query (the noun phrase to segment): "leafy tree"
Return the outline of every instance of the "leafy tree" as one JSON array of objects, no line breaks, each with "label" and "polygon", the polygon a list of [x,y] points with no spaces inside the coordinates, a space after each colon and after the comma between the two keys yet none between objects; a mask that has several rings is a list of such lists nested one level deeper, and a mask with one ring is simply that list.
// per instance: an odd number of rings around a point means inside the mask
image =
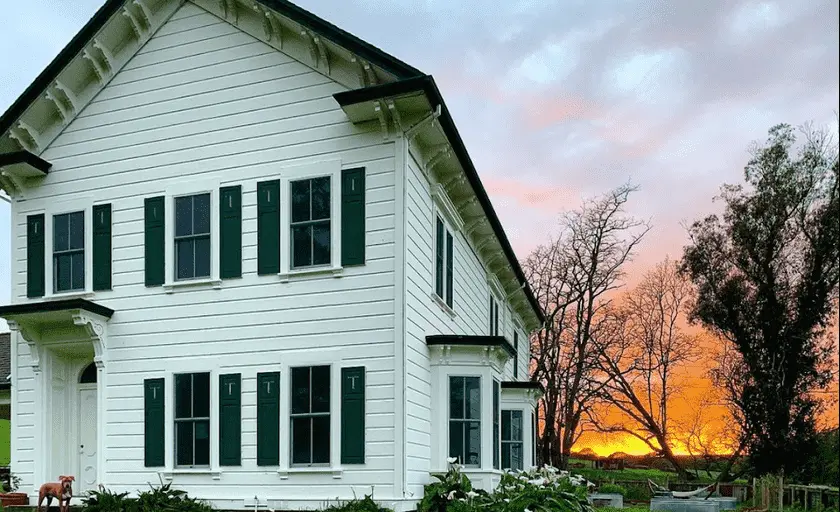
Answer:
[{"label": "leafy tree", "polygon": [[722,190],[724,212],[695,222],[689,229],[690,243],[685,249],[682,267],[697,288],[690,317],[732,344],[739,354],[739,366],[730,382],[730,399],[742,424],[744,442],[756,475],[782,471],[790,475],[800,470],[816,449],[815,421],[822,404],[815,392],[825,387],[831,378],[829,364],[832,347],[826,334],[837,301],[840,228],[837,144],[826,132],[803,129],[803,144],[797,145],[796,133],[788,124],[773,127],[765,144],[756,146],[745,169],[745,185],[725,185]]}]

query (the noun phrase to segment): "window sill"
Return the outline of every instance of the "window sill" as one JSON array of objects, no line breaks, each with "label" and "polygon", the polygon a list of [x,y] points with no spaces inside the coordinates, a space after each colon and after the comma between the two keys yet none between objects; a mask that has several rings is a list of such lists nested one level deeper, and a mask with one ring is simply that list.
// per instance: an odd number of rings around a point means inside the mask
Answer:
[{"label": "window sill", "polygon": [[56,300],[79,299],[90,298],[94,296],[94,292],[90,291],[86,291],[78,290],[79,291],[63,292],[55,293],[44,296],[44,300]]},{"label": "window sill", "polygon": [[332,474],[332,479],[341,479],[343,475],[343,468],[326,466],[322,467],[314,466],[316,467],[292,467],[278,470],[278,474],[281,479],[288,479],[290,475],[297,474]]},{"label": "window sill", "polygon": [[336,267],[329,266],[331,267],[321,267],[296,270],[291,270],[287,272],[282,272],[277,274],[281,282],[288,282],[292,279],[298,277],[317,275],[327,275],[332,274],[333,277],[338,278],[342,277],[343,273],[343,267],[340,266]]},{"label": "window sill", "polygon": [[216,470],[208,468],[182,468],[178,469],[175,469],[163,471],[161,473],[164,479],[171,482],[176,475],[187,475],[212,476],[213,480],[220,480],[221,476],[221,471],[217,469]]},{"label": "window sill", "polygon": [[450,318],[454,319],[458,315],[451,307],[447,305],[445,301],[438,296],[435,292],[431,292],[430,296],[433,300]]},{"label": "window sill", "polygon": [[171,282],[163,284],[164,291],[167,293],[173,293],[178,290],[199,287],[211,287],[214,289],[220,289],[223,281],[220,279],[206,278],[208,279],[200,279],[180,281]]}]

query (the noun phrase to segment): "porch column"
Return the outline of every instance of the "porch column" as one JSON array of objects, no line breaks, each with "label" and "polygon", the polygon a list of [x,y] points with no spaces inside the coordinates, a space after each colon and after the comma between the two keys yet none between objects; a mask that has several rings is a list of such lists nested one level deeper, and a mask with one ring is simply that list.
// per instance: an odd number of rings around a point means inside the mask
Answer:
[{"label": "porch column", "polygon": [[105,479],[106,472],[104,467],[106,459],[105,455],[106,437],[105,427],[106,423],[105,419],[107,392],[105,363],[102,356],[97,356],[93,359],[97,369],[97,476],[97,485],[107,486]]}]

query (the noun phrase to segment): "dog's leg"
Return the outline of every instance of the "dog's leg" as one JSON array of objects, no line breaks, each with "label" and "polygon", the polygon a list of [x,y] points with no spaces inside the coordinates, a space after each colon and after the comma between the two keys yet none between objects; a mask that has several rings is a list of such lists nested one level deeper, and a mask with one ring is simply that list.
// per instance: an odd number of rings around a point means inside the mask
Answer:
[{"label": "dog's leg", "polygon": [[42,512],[42,505],[45,497],[43,493],[39,493],[39,497],[38,501],[37,512]]}]

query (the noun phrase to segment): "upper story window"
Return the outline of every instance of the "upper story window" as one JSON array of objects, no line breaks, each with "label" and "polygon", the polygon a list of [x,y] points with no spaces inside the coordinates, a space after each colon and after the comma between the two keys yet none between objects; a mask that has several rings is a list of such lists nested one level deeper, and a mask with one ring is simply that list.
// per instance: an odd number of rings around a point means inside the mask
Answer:
[{"label": "upper story window", "polygon": [[303,465],[325,465],[330,463],[330,366],[292,367],[291,378],[292,382],[291,413],[291,456],[292,464]]},{"label": "upper story window", "polygon": [[210,373],[205,373],[175,374],[175,427],[176,465],[184,467],[209,466],[210,462]]},{"label": "upper story window", "polygon": [[209,277],[211,273],[211,244],[210,193],[196,195],[175,197],[175,234],[174,241],[175,245],[176,279],[180,280]]},{"label": "upper story window", "polygon": [[291,182],[291,241],[292,269],[327,265],[331,264],[331,185],[329,176],[300,180]]},{"label": "upper story window", "polygon": [[441,217],[437,217],[436,221],[435,254],[435,292],[438,297],[444,300],[445,304],[451,309],[453,305],[453,237],[451,232],[447,227]]},{"label": "upper story window", "polygon": [[84,211],[53,215],[53,275],[54,293],[81,290],[85,290],[85,220]]},{"label": "upper story window", "polygon": [[449,457],[456,457],[461,464],[471,466],[481,466],[481,377],[465,377],[451,376],[449,382]]},{"label": "upper story window", "polygon": [[491,292],[490,298],[489,309],[489,335],[494,336],[499,336],[499,307],[498,302]]}]

